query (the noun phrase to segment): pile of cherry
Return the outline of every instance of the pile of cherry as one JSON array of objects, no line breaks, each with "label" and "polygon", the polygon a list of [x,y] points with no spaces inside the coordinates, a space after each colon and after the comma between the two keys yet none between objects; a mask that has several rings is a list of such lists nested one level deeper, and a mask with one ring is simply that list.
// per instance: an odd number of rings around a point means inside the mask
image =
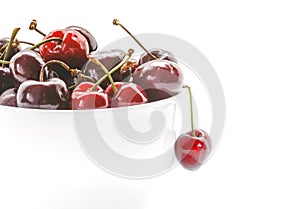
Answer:
[{"label": "pile of cherry", "polygon": [[[132,48],[125,52],[118,49],[105,51],[97,50],[98,46],[95,37],[87,30],[78,26],[70,26],[63,29],[58,29],[46,34],[37,29],[37,22],[33,20],[28,29],[35,30],[44,36],[40,43],[34,44],[16,39],[17,34],[20,28],[15,28],[10,38],[0,38],[0,105],[25,108],[46,109],[71,109],[75,110],[105,108],[110,108],[135,105],[162,100],[175,95],[184,87],[188,88],[191,97],[191,91],[189,87],[183,84],[183,74],[174,55],[166,50],[158,49],[146,50],[136,39],[117,19],[112,22],[120,26],[134,38],[145,51],[137,60],[132,59],[133,53]],[[175,143],[175,153],[178,159],[185,168],[193,170],[199,167],[210,153],[211,145],[210,140],[206,132],[200,129],[195,130],[191,120],[192,131],[180,136]],[[29,44],[29,48],[21,49],[20,44]],[[191,119],[193,114],[191,102]]]}]

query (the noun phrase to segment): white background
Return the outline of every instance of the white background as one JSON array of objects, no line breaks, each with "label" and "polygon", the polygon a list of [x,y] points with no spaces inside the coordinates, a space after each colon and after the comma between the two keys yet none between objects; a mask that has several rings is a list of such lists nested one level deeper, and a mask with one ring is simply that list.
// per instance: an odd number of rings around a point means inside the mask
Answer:
[{"label": "white background", "polygon": [[[117,1],[54,1],[26,1],[2,2],[0,17],[0,37],[9,36],[13,28],[19,26],[23,29],[18,36],[39,41],[39,35],[26,29],[32,18],[37,18],[40,29],[46,31],[71,25],[80,25],[88,29],[94,34],[100,46],[126,35],[111,24],[113,18],[118,18],[131,29],[133,33],[161,33],[170,34],[186,40],[196,46],[212,63],[222,83],[226,98],[227,118],[225,131],[218,150],[205,166],[193,173],[178,169],[155,180],[135,183],[147,191],[148,195],[140,208],[206,208],[230,208],[234,209],[245,208],[299,208],[300,177],[299,162],[300,157],[299,146],[300,136],[299,132],[300,102],[299,98],[300,42],[300,8],[298,0],[255,0],[249,1],[233,0],[223,1],[219,0],[201,1]],[[135,201],[135,197],[128,196],[129,201]]]}]

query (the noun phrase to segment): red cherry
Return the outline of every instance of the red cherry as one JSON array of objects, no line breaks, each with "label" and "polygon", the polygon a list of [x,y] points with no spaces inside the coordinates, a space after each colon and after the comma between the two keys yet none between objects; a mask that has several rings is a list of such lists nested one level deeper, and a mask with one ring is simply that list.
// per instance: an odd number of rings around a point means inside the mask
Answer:
[{"label": "red cherry", "polygon": [[192,135],[192,132],[190,132],[180,135],[175,144],[175,154],[178,160],[183,167],[189,170],[194,170],[200,167],[205,159],[206,159],[210,152],[210,144],[208,135],[205,131],[198,129],[199,130],[195,130],[195,136]]},{"label": "red cherry", "polygon": [[[114,107],[118,107],[129,106],[146,103],[148,102],[148,97],[146,93],[143,88],[138,85],[134,83],[129,82],[127,83],[118,83],[119,88],[117,93],[112,97],[111,102],[111,106]],[[111,88],[109,85],[107,92],[111,95],[112,95],[110,89]]]},{"label": "red cherry", "polygon": [[92,109],[106,108],[110,106],[108,96],[107,94],[103,92],[102,87],[101,89],[98,85],[95,90],[96,91],[90,91],[90,90],[94,85],[94,83],[88,82],[82,82],[75,88],[71,96],[72,108],[73,110]]},{"label": "red cherry", "polygon": [[[90,90],[94,85],[94,83],[90,82],[83,82],[79,84],[73,91],[74,92],[84,92]],[[96,91],[103,92],[103,89],[99,86],[97,86],[95,90]]]},{"label": "red cherry", "polygon": [[173,62],[166,60],[155,60],[144,63],[146,64],[141,65],[134,71],[133,76],[133,82],[136,83],[145,89],[150,101],[155,101],[167,98],[172,96],[179,92],[182,86],[183,82],[183,74],[181,70],[177,64]]},{"label": "red cherry", "polygon": [[64,62],[68,64],[72,68],[81,68],[87,60],[87,57],[89,50],[88,44],[86,38],[82,34],[77,31],[72,29],[67,28],[65,29],[61,29],[55,30],[48,34],[44,39],[55,38],[53,37],[61,38],[62,42],[60,44],[55,41],[48,42],[39,47],[40,53],[42,57],[46,62],[50,60],[59,60]]},{"label": "red cherry", "polygon": [[[113,98],[114,94],[115,94],[114,91],[114,90],[111,84],[105,89],[105,93],[109,95],[110,99]],[[115,85],[118,90],[120,89],[120,87],[126,84],[125,82],[115,82]]]}]

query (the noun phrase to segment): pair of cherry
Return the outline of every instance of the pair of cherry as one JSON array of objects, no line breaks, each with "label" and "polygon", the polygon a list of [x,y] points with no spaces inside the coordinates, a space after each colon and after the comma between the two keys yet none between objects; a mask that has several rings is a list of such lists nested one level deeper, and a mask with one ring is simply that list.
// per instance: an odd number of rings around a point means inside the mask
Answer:
[{"label": "pair of cherry", "polygon": [[[6,50],[5,56],[0,73],[3,72],[0,79],[12,77],[12,79],[6,79],[10,82],[0,82],[5,85],[2,89],[13,86],[2,94],[0,100],[4,99],[8,105],[21,107],[55,109],[64,109],[68,107],[71,93],[72,109],[86,109],[116,107],[133,105],[160,100],[172,96],[178,92],[182,85],[182,74],[176,63],[175,57],[169,53],[163,50],[151,50],[142,55],[138,63],[132,68],[131,77],[134,82],[120,82],[114,83],[113,78],[120,77],[123,73],[115,70],[119,68],[117,66],[110,71],[100,62],[106,59],[98,59],[97,56],[89,56],[89,53],[97,49],[97,43],[91,34],[83,28],[71,26],[63,30],[58,30],[54,31],[45,37],[43,42],[26,50],[21,51],[18,47],[13,48],[13,42],[16,31],[8,43],[6,49],[17,49],[15,55],[10,59],[8,50]],[[209,137],[203,130],[194,130],[192,124],[192,131],[180,136],[175,144],[175,152],[178,159],[185,168],[190,169],[194,169],[198,168],[208,155],[210,148]],[[75,91],[69,91],[68,86],[74,83],[73,77],[79,67],[86,76],[76,78],[88,78],[99,81],[95,84],[91,82],[83,82],[76,86]],[[126,62],[133,52],[129,52],[128,57],[124,58],[119,67]],[[10,70],[5,69],[6,60],[10,60]],[[91,64],[98,66],[98,71],[90,67]],[[116,19],[113,24],[119,25],[124,28]],[[58,74],[64,81],[58,78],[53,78]],[[38,47],[40,48],[38,52],[32,51]],[[111,66],[116,65],[117,61],[113,61]],[[48,80],[43,82],[45,75]],[[110,84],[107,86],[107,77]],[[104,90],[99,85],[106,87]],[[192,115],[192,105],[191,107],[191,117]],[[114,60],[110,58],[109,62]]]}]

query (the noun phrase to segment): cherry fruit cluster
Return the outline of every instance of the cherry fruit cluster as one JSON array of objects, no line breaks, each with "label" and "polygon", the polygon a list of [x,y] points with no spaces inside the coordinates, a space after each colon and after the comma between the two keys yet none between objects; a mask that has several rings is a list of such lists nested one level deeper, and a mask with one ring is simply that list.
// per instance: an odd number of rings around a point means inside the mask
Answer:
[{"label": "cherry fruit cluster", "polygon": [[[56,29],[47,34],[40,31],[35,20],[30,23],[29,29],[39,32],[43,37],[40,43],[34,44],[16,39],[17,34],[21,28],[15,28],[10,38],[0,38],[0,105],[26,108],[59,110],[60,109],[70,109],[75,110],[122,107],[142,104],[162,100],[176,95],[183,88],[183,74],[174,55],[168,51],[161,49],[155,49],[147,50],[116,18],[112,23],[121,27],[146,51],[137,60],[133,59],[134,50],[130,49],[126,52],[119,49],[109,50],[98,50],[97,41],[91,33],[83,27],[71,26],[61,29]],[[206,158],[210,150],[210,139],[204,130],[194,130],[192,124],[192,131],[179,137],[175,144],[175,152],[178,159],[185,168],[192,170],[199,167]],[[21,44],[27,44],[31,46],[22,50]],[[191,119],[193,113],[191,104]]]}]

